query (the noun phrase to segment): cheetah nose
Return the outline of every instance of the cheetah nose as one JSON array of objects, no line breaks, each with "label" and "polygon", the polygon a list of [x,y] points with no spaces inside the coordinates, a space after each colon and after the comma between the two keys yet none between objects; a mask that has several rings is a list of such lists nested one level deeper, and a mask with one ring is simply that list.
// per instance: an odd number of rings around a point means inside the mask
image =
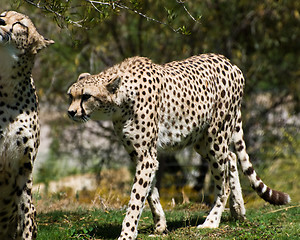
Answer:
[{"label": "cheetah nose", "polygon": [[0,19],[0,25],[5,26],[6,24],[6,22],[2,19]]},{"label": "cheetah nose", "polygon": [[76,112],[77,111],[69,110],[68,113],[68,115],[72,118],[75,116]]}]

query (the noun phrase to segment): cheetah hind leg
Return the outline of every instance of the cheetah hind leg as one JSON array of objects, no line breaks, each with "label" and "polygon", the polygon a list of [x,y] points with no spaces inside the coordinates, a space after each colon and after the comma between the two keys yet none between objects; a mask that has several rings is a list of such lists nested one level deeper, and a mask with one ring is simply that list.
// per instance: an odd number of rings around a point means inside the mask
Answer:
[{"label": "cheetah hind leg", "polygon": [[229,184],[231,192],[230,197],[229,206],[230,204],[230,210],[231,214],[234,218],[242,221],[245,220],[245,214],[246,212],[243,199],[241,186],[240,184],[237,165],[237,160],[236,155],[232,152],[230,152],[228,156],[229,170]]},{"label": "cheetah hind leg", "polygon": [[155,232],[160,234],[168,232],[167,227],[165,215],[162,207],[160,203],[159,195],[158,190],[155,186],[155,183],[153,183],[152,188],[148,195],[147,200],[149,204],[152,214],[155,226]]},{"label": "cheetah hind leg", "polygon": [[[209,214],[206,218],[205,222],[202,224],[197,226],[197,228],[218,228],[225,205],[229,196],[230,190],[228,179],[228,164],[217,164],[217,160],[214,156],[210,155],[212,156],[208,156],[210,163],[212,171],[212,173],[215,179],[215,200],[214,205]],[[221,171],[223,174],[218,175]],[[221,156],[224,157],[223,161],[224,163],[225,156]],[[217,172],[214,171],[217,170]]]}]

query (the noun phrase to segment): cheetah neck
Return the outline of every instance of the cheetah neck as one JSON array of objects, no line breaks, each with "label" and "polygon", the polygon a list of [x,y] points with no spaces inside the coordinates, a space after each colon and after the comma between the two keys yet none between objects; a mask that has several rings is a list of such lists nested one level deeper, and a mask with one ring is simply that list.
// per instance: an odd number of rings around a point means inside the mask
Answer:
[{"label": "cheetah neck", "polygon": [[9,44],[5,44],[7,45],[0,45],[0,57],[1,61],[0,68],[1,77],[7,79],[10,75],[12,71],[13,66],[17,63],[19,59],[18,55],[20,54],[19,50],[17,49],[13,46]]}]

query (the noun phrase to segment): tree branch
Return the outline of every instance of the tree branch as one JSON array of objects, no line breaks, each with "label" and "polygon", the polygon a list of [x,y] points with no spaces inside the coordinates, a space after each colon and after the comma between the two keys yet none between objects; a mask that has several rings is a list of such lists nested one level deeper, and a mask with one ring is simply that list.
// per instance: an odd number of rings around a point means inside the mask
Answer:
[{"label": "tree branch", "polygon": [[[176,33],[181,33],[185,34],[185,29],[184,27],[180,27],[176,29],[169,24],[165,22],[157,20],[157,19],[150,17],[143,13],[133,8],[127,6],[121,3],[121,1],[110,1],[110,2],[91,0],[84,0],[88,3],[99,13],[103,13],[103,11],[97,7],[100,6],[107,6],[112,8],[112,10],[119,9],[129,11],[134,13],[144,18],[148,21],[151,21],[167,27]],[[53,9],[49,3],[41,1],[35,2],[31,0],[24,0],[25,2],[38,8],[51,13],[69,23],[82,28],[84,27],[81,23],[87,20],[83,19],[78,21],[74,21],[69,18],[68,18],[59,12]],[[184,3],[185,2],[181,0],[177,0],[178,4],[182,5],[182,6],[184,10],[193,21],[197,22],[197,21],[188,10]]]},{"label": "tree branch", "polygon": [[160,21],[156,19],[149,17],[146,15],[134,9],[132,9],[124,5],[117,3],[113,4],[117,7],[121,9],[125,9],[135,13],[143,17],[148,21],[152,21],[165,26],[169,28],[173,31],[177,33],[180,31],[180,28],[176,29],[174,28],[170,25],[166,23]]},{"label": "tree branch", "polygon": [[70,20],[72,19],[66,20],[66,17],[56,11],[55,11],[50,8],[49,8],[46,6],[45,5],[43,6],[40,5],[40,2],[36,3],[33,2],[29,0],[24,0],[25,2],[45,11],[53,13],[54,15],[78,27],[84,27],[79,23],[84,22],[84,20],[76,21]]},{"label": "tree branch", "polygon": [[180,28],[176,29],[172,27],[172,26],[168,24],[158,20],[150,17],[138,11],[120,3],[116,2],[104,2],[100,1],[86,0],[88,2],[94,7],[96,11],[101,12],[95,5],[96,4],[110,6],[112,7],[112,9],[118,8],[120,9],[124,9],[135,13],[146,19],[148,21],[152,21],[160,24],[166,26],[176,33],[180,31]]}]

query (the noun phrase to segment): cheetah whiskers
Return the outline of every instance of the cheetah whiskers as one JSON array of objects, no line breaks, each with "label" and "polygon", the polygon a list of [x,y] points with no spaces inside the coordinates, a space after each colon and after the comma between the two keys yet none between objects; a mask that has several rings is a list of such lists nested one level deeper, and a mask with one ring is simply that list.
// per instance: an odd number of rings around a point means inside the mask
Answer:
[{"label": "cheetah whiskers", "polygon": [[86,115],[81,118],[81,119],[83,123],[88,122],[90,119],[90,117]]}]

